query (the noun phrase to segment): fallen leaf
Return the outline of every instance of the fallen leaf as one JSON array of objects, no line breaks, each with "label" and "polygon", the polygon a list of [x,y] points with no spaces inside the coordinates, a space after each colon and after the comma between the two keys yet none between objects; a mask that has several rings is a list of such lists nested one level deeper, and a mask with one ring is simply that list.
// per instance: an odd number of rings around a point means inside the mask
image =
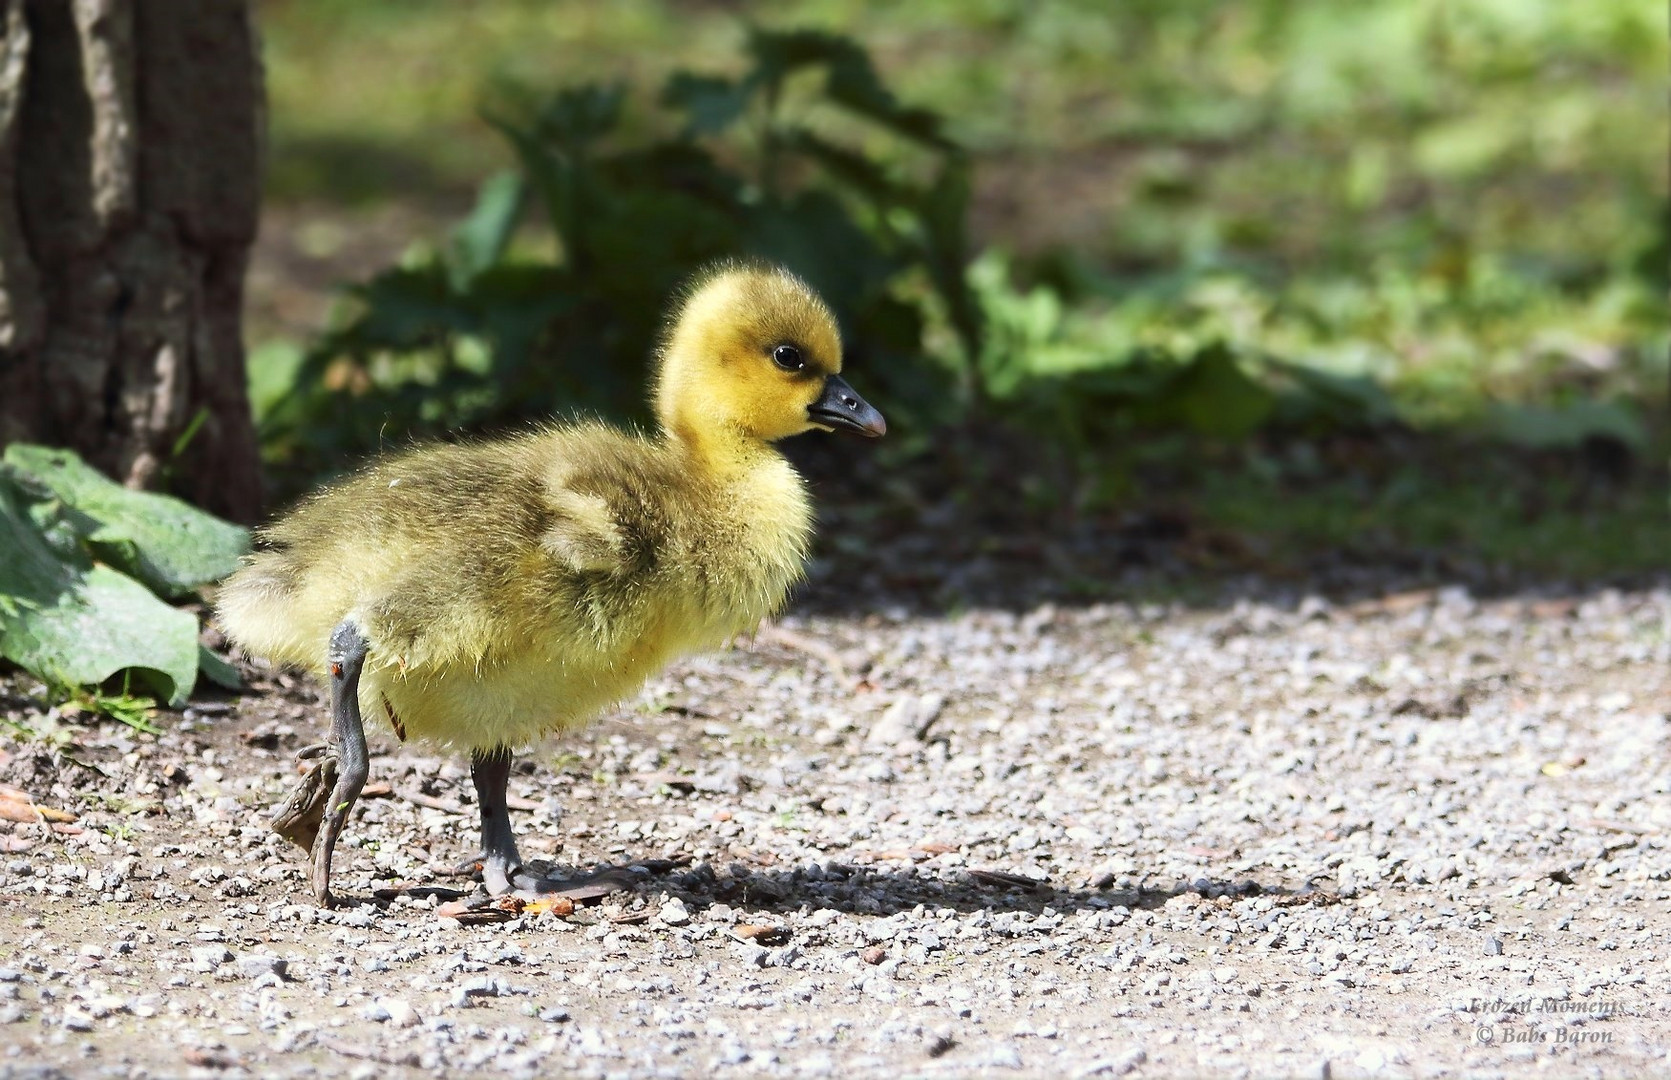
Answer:
[{"label": "fallen leaf", "polygon": [[0,803],[0,820],[27,823],[31,823],[41,820],[36,813],[32,803],[10,799],[2,799]]},{"label": "fallen leaf", "polygon": [[574,900],[566,896],[556,895],[547,895],[525,903],[523,913],[530,915],[550,914],[563,917],[573,914],[576,905]]},{"label": "fallen leaf", "polygon": [[39,821],[66,823],[77,820],[77,815],[51,807],[36,804],[26,795],[12,796],[9,790],[4,797],[0,797],[0,819],[24,823],[31,823]]}]

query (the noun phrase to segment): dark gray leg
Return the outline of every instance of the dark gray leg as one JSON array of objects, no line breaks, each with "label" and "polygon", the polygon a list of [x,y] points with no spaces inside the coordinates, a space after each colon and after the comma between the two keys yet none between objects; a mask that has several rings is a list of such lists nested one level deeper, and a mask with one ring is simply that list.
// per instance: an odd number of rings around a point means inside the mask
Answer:
[{"label": "dark gray leg", "polygon": [[358,685],[368,644],[357,626],[346,619],[333,630],[328,652],[333,730],[341,765],[312,850],[313,862],[312,881],[317,901],[322,907],[334,904],[329,887],[334,844],[369,774],[369,762],[358,701]]},{"label": "dark gray leg", "polygon": [[472,775],[480,811],[482,835],[482,869],[484,885],[490,895],[499,896],[515,891],[525,893],[557,893],[577,899],[600,897],[632,886],[632,874],[624,870],[611,870],[577,875],[567,879],[545,878],[525,868],[512,833],[507,803],[507,786],[513,756],[507,746],[490,750],[475,750],[472,755]]},{"label": "dark gray leg", "polygon": [[472,755],[472,776],[477,796],[480,815],[482,836],[483,879],[490,895],[501,895],[515,888],[510,878],[521,870],[522,862],[511,828],[507,803],[507,787],[512,761],[511,751],[506,746],[489,750],[475,750]]}]

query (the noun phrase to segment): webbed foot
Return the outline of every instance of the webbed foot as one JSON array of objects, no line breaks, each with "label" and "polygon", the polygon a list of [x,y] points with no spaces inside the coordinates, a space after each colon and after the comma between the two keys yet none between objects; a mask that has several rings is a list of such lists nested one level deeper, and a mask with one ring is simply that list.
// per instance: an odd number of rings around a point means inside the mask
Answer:
[{"label": "webbed foot", "polygon": [[297,754],[298,761],[313,760],[284,804],[271,815],[271,827],[282,837],[311,853],[322,823],[331,792],[337,782],[339,758],[326,744],[320,744],[304,749]]}]

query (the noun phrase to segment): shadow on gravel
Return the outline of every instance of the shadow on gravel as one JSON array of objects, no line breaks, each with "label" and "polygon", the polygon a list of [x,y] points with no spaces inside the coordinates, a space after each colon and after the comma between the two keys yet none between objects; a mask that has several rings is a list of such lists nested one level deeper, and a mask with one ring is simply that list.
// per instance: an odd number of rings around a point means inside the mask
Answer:
[{"label": "shadow on gravel", "polygon": [[704,864],[670,877],[668,884],[683,893],[688,906],[723,903],[783,912],[803,907],[835,909],[849,914],[883,916],[910,911],[920,905],[928,909],[950,908],[963,913],[980,912],[1042,914],[1046,908],[1062,914],[1092,909],[1158,909],[1177,896],[1194,893],[1210,899],[1268,894],[1284,898],[1289,903],[1332,902],[1332,894],[1296,893],[1282,887],[1265,886],[1253,880],[1181,882],[1168,889],[1093,887],[1071,889],[1000,871],[964,870],[924,873],[913,868],[879,869],[832,864],[824,866],[820,880],[801,869],[742,873],[716,871]]},{"label": "shadow on gravel", "polygon": [[[669,871],[665,860],[598,866],[586,870],[534,860],[530,866],[543,876],[560,880],[613,880],[621,886],[616,896],[640,895],[650,899],[664,892],[679,897],[688,909],[700,911],[719,904],[784,914],[803,908],[884,917],[922,907],[931,911],[948,908],[966,914],[984,911],[994,913],[1067,914],[1088,910],[1155,910],[1176,897],[1195,893],[1206,902],[1227,906],[1234,900],[1263,895],[1284,907],[1333,904],[1339,899],[1331,892],[1263,884],[1249,877],[1230,881],[1200,879],[1164,889],[1097,887],[1070,889],[1004,871],[954,870],[941,874],[923,873],[914,868],[878,869],[834,863],[808,868],[756,871],[738,864],[719,870],[706,863]],[[422,887],[410,891],[453,892]]]}]

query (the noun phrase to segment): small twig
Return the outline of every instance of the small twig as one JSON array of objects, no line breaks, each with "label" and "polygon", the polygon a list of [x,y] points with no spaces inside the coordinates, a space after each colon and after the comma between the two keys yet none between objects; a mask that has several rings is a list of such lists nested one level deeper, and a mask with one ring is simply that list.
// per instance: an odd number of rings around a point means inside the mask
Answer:
[{"label": "small twig", "polygon": [[846,682],[850,678],[846,666],[835,651],[823,643],[774,623],[765,623],[759,629],[755,640],[800,651],[818,660],[825,665],[839,681]]},{"label": "small twig", "polygon": [[461,814],[465,812],[463,807],[457,803],[447,802],[425,794],[415,789],[404,788],[397,791],[400,797],[416,805],[448,813]]},{"label": "small twig", "polygon": [[319,1038],[318,1045],[335,1053],[348,1057],[374,1061],[387,1065],[411,1067],[419,1064],[416,1053],[390,1054],[374,1048],[334,1039]]}]

